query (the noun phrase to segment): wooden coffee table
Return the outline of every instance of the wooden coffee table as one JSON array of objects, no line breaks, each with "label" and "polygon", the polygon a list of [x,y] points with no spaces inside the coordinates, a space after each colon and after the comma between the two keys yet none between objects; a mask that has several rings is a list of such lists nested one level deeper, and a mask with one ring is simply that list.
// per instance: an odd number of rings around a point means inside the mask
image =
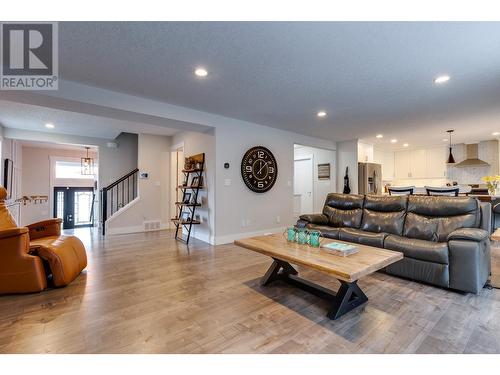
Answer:
[{"label": "wooden coffee table", "polygon": [[[274,261],[262,279],[262,285],[267,285],[276,280],[281,280],[307,291],[332,303],[331,308],[327,315],[331,319],[336,319],[369,300],[357,284],[357,280],[402,259],[403,253],[359,244],[353,244],[359,248],[357,253],[344,257],[332,254],[323,248],[315,248],[286,241],[281,234],[267,235],[247,238],[235,241],[236,245],[271,257]],[[289,263],[311,268],[329,275],[340,281],[341,285],[337,293],[326,288],[299,277],[297,270]],[[336,240],[325,240],[325,242],[344,242]]]}]

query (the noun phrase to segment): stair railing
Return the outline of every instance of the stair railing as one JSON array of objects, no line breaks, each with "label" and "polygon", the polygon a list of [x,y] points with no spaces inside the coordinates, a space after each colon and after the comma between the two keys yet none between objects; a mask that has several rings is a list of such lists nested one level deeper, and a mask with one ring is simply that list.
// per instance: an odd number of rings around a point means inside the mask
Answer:
[{"label": "stair railing", "polygon": [[108,186],[101,189],[101,213],[102,235],[105,235],[106,221],[114,214],[137,197],[137,189],[138,169],[133,170]]}]

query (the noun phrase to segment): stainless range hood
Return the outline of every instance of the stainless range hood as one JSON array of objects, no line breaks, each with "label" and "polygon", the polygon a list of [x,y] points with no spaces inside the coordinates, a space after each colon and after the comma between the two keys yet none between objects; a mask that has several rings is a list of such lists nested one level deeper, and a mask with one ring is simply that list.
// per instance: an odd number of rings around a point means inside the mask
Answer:
[{"label": "stainless range hood", "polygon": [[466,147],[466,159],[461,162],[455,165],[455,167],[475,167],[490,166],[490,164],[478,158],[478,144],[467,144]]}]

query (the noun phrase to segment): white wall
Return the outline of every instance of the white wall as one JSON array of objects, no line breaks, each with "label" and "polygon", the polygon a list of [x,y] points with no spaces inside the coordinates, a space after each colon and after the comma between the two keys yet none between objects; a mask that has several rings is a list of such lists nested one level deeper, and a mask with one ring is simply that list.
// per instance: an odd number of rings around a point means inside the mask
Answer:
[{"label": "white wall", "polygon": [[99,146],[100,167],[99,170],[99,181],[101,188],[107,186],[133,170],[137,168],[138,154],[138,138],[137,134],[122,133],[111,142],[116,144],[117,148],[111,148],[106,145]]},{"label": "white wall", "polygon": [[[185,157],[201,153],[205,153],[205,162],[204,185],[205,189],[199,191],[199,200],[201,196],[202,207],[196,207],[195,215],[199,215],[201,225],[193,225],[192,236],[206,242],[213,242],[215,231],[215,139],[214,128],[209,131],[204,133],[194,132],[183,132],[176,134],[172,137],[172,145],[183,144],[184,152]],[[174,184],[170,184],[172,189]]]},{"label": "white wall", "polygon": [[[235,121],[220,121],[216,127],[216,179],[215,183],[216,193],[215,201],[216,243],[227,243],[242,237],[274,231],[281,231],[284,227],[293,223],[293,188],[294,144],[298,144],[335,150],[336,146],[335,142],[309,137],[264,126],[233,120]],[[250,148],[258,145],[266,147],[274,154],[277,161],[278,171],[276,183],[270,191],[260,194],[253,192],[246,187],[241,176],[241,160],[245,152]],[[226,161],[230,164],[229,170],[222,167]]]},{"label": "white wall", "polygon": [[[313,159],[313,209],[314,213],[318,213],[322,212],[325,200],[328,193],[337,191],[336,186],[336,176],[337,172],[336,167],[336,153],[334,150],[330,150],[312,147],[303,146],[299,146],[294,148],[294,157],[299,158],[302,156],[312,155]],[[318,180],[318,164],[323,164],[325,163],[330,163],[331,180]]]},{"label": "white wall", "polygon": [[106,226],[107,234],[111,235],[114,234],[140,232],[144,231],[144,221],[160,221],[160,229],[164,229],[169,227],[170,218],[169,195],[170,147],[171,141],[170,137],[155,135],[140,134],[138,138],[138,167],[140,172],[146,172],[150,175],[148,179],[138,179],[138,198],[110,218],[107,222]]},{"label": "white wall", "polygon": [[349,140],[351,141],[337,142],[337,163],[338,167],[337,172],[337,191],[342,193],[344,184],[344,178],[346,167],[350,168],[348,173],[350,182],[351,194],[357,194],[358,190],[358,140]]},{"label": "white wall", "polygon": [[[53,187],[61,186],[80,187],[94,187],[94,179],[57,179],[55,176],[55,160],[59,158],[74,158],[79,161],[85,151],[59,149],[38,147],[32,147],[22,146],[22,195],[28,196],[35,195],[48,195],[49,201],[42,203],[21,205],[21,225],[26,225],[53,217]],[[94,152],[89,152],[89,156],[93,157],[97,162],[97,154]]]}]

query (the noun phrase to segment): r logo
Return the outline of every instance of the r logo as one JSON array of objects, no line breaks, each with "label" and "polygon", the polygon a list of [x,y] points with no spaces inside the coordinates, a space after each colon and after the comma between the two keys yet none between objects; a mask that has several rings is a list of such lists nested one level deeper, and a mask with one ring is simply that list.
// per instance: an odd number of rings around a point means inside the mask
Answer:
[{"label": "r logo", "polygon": [[1,30],[2,54],[1,89],[8,89],[25,90],[32,89],[38,90],[57,89],[57,76],[58,72],[57,55],[57,23],[1,23]]}]

